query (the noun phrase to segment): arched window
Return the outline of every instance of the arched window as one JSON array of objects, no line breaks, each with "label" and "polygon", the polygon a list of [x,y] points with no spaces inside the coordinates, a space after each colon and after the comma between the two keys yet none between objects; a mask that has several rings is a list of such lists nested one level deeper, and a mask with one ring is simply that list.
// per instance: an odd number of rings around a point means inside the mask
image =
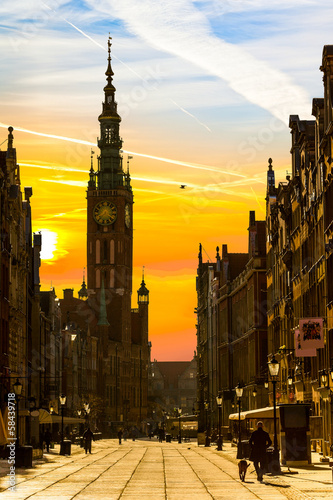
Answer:
[{"label": "arched window", "polygon": [[111,143],[111,131],[110,127],[106,127],[105,132],[105,139],[106,143]]},{"label": "arched window", "polygon": [[100,262],[100,240],[97,239],[96,242],[96,261],[95,259],[96,264],[99,264]]},{"label": "arched window", "polygon": [[108,253],[107,244],[107,240],[104,240],[103,247],[103,262],[106,263],[107,263],[108,259]]},{"label": "arched window", "polygon": [[96,288],[100,288],[100,271],[98,268],[96,271]]},{"label": "arched window", "polygon": [[111,240],[110,243],[110,264],[114,264],[114,240]]}]

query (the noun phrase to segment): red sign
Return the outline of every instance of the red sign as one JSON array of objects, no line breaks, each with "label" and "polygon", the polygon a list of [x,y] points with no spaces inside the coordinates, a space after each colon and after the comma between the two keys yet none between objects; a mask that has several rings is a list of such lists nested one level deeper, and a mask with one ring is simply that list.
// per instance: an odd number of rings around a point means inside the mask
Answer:
[{"label": "red sign", "polygon": [[295,356],[298,357],[316,357],[317,352],[315,348],[302,348],[301,341],[301,337],[300,330],[296,328],[295,333]]}]

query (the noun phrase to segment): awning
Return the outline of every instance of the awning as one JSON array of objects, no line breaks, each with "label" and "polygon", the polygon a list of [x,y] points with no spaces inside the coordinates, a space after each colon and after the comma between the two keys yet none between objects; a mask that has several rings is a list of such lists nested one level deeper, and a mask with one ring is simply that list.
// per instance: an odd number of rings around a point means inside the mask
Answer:
[{"label": "awning", "polygon": [[50,423],[51,425],[52,421],[51,414],[46,410],[44,409],[39,409],[39,423],[42,424]]},{"label": "awning", "polygon": [[[274,408],[272,407],[266,407],[264,408],[257,409],[255,410],[251,410],[243,412],[240,413],[240,419],[243,420],[253,418],[257,419],[264,418],[273,418],[274,416]],[[239,418],[239,413],[234,413],[229,415],[229,420],[238,420]],[[277,412],[277,416],[279,416],[279,408],[277,405],[276,410]]]},{"label": "awning", "polygon": [[[78,424],[82,423],[82,424],[86,423],[86,420],[81,418],[72,417],[68,417],[64,416],[63,419],[64,425],[73,424]],[[54,415],[52,414],[51,416],[52,424],[60,423],[61,425],[62,419],[63,418],[59,415]]]},{"label": "awning", "polygon": [[[57,424],[62,422],[62,419],[61,415],[57,415],[51,414],[46,410],[42,409],[39,409],[39,423],[42,424]],[[64,425],[73,424],[86,423],[85,419],[73,417],[68,417],[64,416],[63,419]]]}]

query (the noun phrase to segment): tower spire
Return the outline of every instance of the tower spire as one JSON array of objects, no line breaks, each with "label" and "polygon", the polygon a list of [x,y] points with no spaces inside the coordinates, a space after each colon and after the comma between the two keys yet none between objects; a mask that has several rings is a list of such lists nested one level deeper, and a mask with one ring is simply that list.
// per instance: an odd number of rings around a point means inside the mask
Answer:
[{"label": "tower spire", "polygon": [[78,297],[81,299],[85,299],[88,298],[88,294],[87,287],[85,281],[85,268],[83,268],[83,279],[82,283],[81,288],[78,293]]},{"label": "tower spire", "polygon": [[144,272],[145,266],[143,266],[142,271],[142,281],[140,287],[138,291],[138,304],[143,303],[149,304],[149,291],[146,286],[144,279]]}]

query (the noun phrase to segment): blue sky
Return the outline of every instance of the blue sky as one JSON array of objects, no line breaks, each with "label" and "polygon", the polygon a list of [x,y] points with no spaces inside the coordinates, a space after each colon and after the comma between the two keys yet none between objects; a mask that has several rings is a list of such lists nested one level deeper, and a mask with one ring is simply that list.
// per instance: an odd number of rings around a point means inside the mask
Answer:
[{"label": "blue sky", "polygon": [[[176,336],[178,315],[186,317],[187,325],[180,327],[188,342],[188,350],[180,352],[178,359],[189,359],[195,345],[195,284],[198,243],[202,242],[209,255],[215,255],[215,246],[227,243],[231,251],[246,251],[246,233],[249,210],[256,210],[257,220],[265,217],[265,184],[268,157],[272,157],[277,180],[282,182],[290,165],[290,136],[288,121],[290,114],[298,114],[301,119],[311,119],[311,98],[324,96],[320,69],[323,45],[333,43],[332,29],[333,7],[330,1],[290,0],[209,0],[197,2],[189,0],[156,1],[152,0],[89,0],[85,2],[56,0],[2,2],[0,9],[0,64],[1,142],[6,139],[6,127],[12,124],[24,184],[34,186],[34,228],[45,230],[44,249],[50,245],[54,250],[52,260],[44,254],[41,275],[45,283],[51,279],[61,289],[64,282],[77,288],[81,285],[84,250],[73,269],[64,259],[80,251],[65,222],[67,217],[84,234],[86,172],[90,169],[90,151],[99,133],[97,118],[100,112],[105,80],[108,34],[112,36],[112,64],[125,151],[132,155],[131,170],[136,200],[135,209],[136,225],[134,249],[135,283],[140,279],[142,265],[146,266],[147,279],[158,303],[175,310],[174,301],[170,304],[170,289],[179,305],[167,327]],[[61,210],[49,201],[61,188]],[[152,335],[158,335],[158,313],[152,317]],[[184,290],[180,283],[187,284],[185,288],[191,299],[183,305]],[[179,184],[187,184],[185,192],[179,192]],[[159,244],[147,244],[147,238],[155,239]],[[169,244],[176,238],[177,244]]]}]

